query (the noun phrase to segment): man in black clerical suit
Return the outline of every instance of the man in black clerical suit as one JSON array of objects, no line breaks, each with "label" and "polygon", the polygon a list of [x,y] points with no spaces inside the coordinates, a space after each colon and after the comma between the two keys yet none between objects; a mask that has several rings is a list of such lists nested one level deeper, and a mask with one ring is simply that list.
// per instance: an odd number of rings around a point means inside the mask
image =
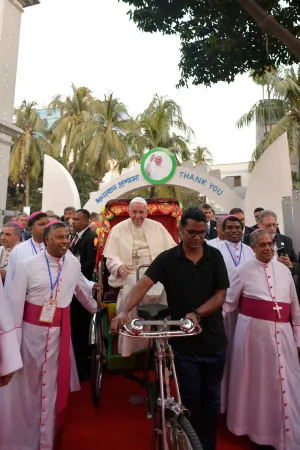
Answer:
[{"label": "man in black clerical suit", "polygon": [[[83,274],[88,280],[92,280],[96,258],[96,245],[95,240],[97,236],[90,228],[90,213],[84,209],[78,209],[73,218],[73,228],[75,233],[70,244],[70,251],[79,259],[81,266],[81,270]],[[77,366],[80,381],[86,380],[90,374],[90,363],[88,359],[90,351],[89,344],[89,331],[91,315],[74,296],[71,305],[71,320],[72,338]]]},{"label": "man in black clerical suit", "polygon": [[212,220],[213,214],[212,208],[209,204],[205,203],[202,203],[199,208],[205,215],[206,217],[206,234],[205,239],[208,240],[214,239],[218,236],[217,232],[216,221]]},{"label": "man in black clerical suit", "polygon": [[[253,231],[252,228],[245,225],[245,215],[243,210],[239,208],[232,208],[229,213],[229,215],[233,215],[239,218],[241,221],[243,225],[243,236],[252,232]],[[243,241],[243,238],[242,239]]]},{"label": "man in black clerical suit", "polygon": [[[300,271],[300,265],[297,257],[293,247],[292,239],[282,234],[275,232],[278,226],[277,219],[277,215],[272,211],[267,210],[263,210],[260,214],[258,221],[258,228],[264,230],[268,231],[271,235],[273,239],[274,245],[274,255],[277,260],[287,266],[290,270],[293,275],[298,275]],[[246,245],[250,245],[250,234],[244,236],[244,240],[243,241]],[[278,249],[284,249],[280,250],[280,254],[277,253]]]},{"label": "man in black clerical suit", "polygon": [[[252,231],[258,229],[259,215],[260,217],[261,212],[265,211],[264,210],[264,208],[258,207],[254,209],[254,216],[256,223],[253,227],[252,225]],[[276,229],[276,233],[280,234],[280,231],[278,226]]]}]

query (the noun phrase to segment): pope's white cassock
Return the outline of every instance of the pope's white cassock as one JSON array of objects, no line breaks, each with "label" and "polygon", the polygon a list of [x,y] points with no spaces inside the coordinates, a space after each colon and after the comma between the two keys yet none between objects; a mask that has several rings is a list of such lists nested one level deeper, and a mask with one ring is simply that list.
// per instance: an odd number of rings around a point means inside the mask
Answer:
[{"label": "pope's white cassock", "polygon": [[[277,450],[300,450],[300,369],[297,349],[300,345],[300,310],[294,282],[289,269],[282,264],[273,260],[266,264],[255,259],[244,263],[236,269],[231,281],[224,307],[225,314],[234,311],[239,305],[239,312],[232,350],[227,418],[227,424],[230,431],[237,435],[248,435],[256,444],[273,446]],[[277,311],[277,306],[282,309]]]},{"label": "pope's white cassock", "polygon": [[[135,226],[130,218],[113,227],[109,235],[104,251],[104,257],[107,258],[107,268],[111,274],[108,281],[112,287],[121,287],[118,297],[117,304],[117,313],[121,311],[124,303],[129,292],[136,283],[136,267],[140,265],[150,265],[153,260],[162,252],[177,245],[167,230],[158,222],[146,218],[140,227]],[[143,349],[147,344],[144,340],[127,338],[120,335],[119,340],[119,351],[124,356],[129,356],[135,351]],[[157,283],[146,295],[140,304],[159,302],[166,303],[165,292],[161,284]],[[118,275],[118,270],[121,265],[131,266],[134,270],[125,280]],[[130,321],[136,317],[136,310],[133,310],[129,315]],[[140,271],[142,275],[146,269]]]},{"label": "pope's white cassock", "polygon": [[[240,242],[236,243],[233,243],[226,240],[222,241],[220,241],[212,245],[222,253],[227,270],[230,284],[235,268],[244,262],[253,259],[255,255],[252,248]],[[230,368],[231,350],[233,338],[237,320],[238,311],[235,311],[230,314],[227,314],[224,318],[224,324],[228,343],[226,353],[226,362],[221,388],[221,413],[225,413],[227,409],[227,403],[229,387]]]},{"label": "pope's white cassock", "polygon": [[10,292],[9,299],[14,325],[22,328],[21,351],[23,362],[23,368],[16,373],[11,382],[2,392],[2,405],[0,413],[0,450],[52,450],[61,437],[64,415],[67,404],[70,384],[70,305],[74,292],[77,298],[90,313],[95,313],[97,309],[97,304],[92,296],[93,283],[87,281],[81,272],[80,264],[76,258],[68,252],[64,260],[53,257],[47,253],[53,284],[62,266],[57,286],[57,297],[58,304],[53,323],[49,325],[39,322],[42,306],[45,300],[50,298],[51,289],[47,264],[44,252],[20,263],[17,269],[17,280]]},{"label": "pope's white cassock", "polygon": [[[16,371],[22,367],[22,361],[19,346],[17,334],[17,330],[14,325],[8,303],[4,295],[4,291],[1,279],[0,277],[0,377],[4,376]],[[1,400],[0,402],[0,409],[1,407]]]}]

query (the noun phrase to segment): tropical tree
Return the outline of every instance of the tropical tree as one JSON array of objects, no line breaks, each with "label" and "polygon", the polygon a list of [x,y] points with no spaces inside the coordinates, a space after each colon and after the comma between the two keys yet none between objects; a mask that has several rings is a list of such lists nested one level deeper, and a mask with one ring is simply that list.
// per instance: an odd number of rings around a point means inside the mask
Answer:
[{"label": "tropical tree", "polygon": [[128,153],[126,157],[118,163],[119,168],[127,167],[134,162],[140,162],[146,151],[158,147],[166,148],[172,152],[176,159],[178,164],[181,162],[190,158],[191,154],[188,147],[193,132],[183,120],[181,108],[174,100],[159,96],[156,94],[148,107],[142,114],[137,117],[136,121],[137,125],[135,131],[127,136],[127,141]]},{"label": "tropical tree", "polygon": [[[161,97],[156,94],[148,107],[136,120],[137,125],[135,131],[127,136],[128,153],[118,164],[119,170],[130,165],[135,162],[140,162],[146,151],[158,147],[167,148],[175,157],[178,165],[183,161],[191,158],[191,153],[188,147],[193,132],[189,126],[184,122],[180,106],[173,100],[166,97]],[[158,187],[152,187],[150,194],[153,198],[155,194],[161,197],[170,197],[175,195],[179,198],[182,197],[177,187],[171,188],[168,186],[160,186]]]},{"label": "tropical tree", "polygon": [[299,22],[294,19],[300,16],[300,0],[266,0],[262,1],[246,0],[207,1],[195,0],[149,0],[145,1],[137,0],[121,0],[130,5],[129,17],[142,31],[151,33],[158,32],[171,35],[178,34],[181,43],[180,48],[181,58],[179,65],[181,76],[178,86],[184,86],[190,81],[196,85],[201,84],[210,85],[219,81],[233,82],[237,75],[253,70],[257,73],[262,74],[266,65],[290,65],[300,60]]},{"label": "tropical tree", "polygon": [[212,154],[208,149],[209,148],[205,147],[198,146],[193,150],[192,151],[192,159],[196,166],[201,164],[205,164],[210,165],[214,162]]},{"label": "tropical tree", "polygon": [[31,180],[37,181],[42,171],[44,153],[55,157],[55,152],[50,144],[46,139],[44,134],[47,129],[47,121],[41,119],[35,109],[36,103],[24,100],[19,108],[15,110],[15,125],[23,130],[21,136],[14,138],[10,161],[10,167],[9,171],[11,180],[15,184],[25,185],[25,205],[30,206],[30,184]]},{"label": "tropical tree", "polygon": [[267,86],[267,98],[256,103],[250,110],[250,111],[242,116],[237,123],[238,128],[248,125],[255,120],[257,124],[261,125],[265,127],[265,137],[254,151],[251,158],[250,167],[252,169],[256,162],[267,148],[280,136],[286,132],[287,136],[290,154],[300,155],[300,66],[295,70],[293,67],[286,70],[280,70],[271,72],[265,75],[265,78],[258,81],[256,77],[253,81],[259,82],[263,85]]},{"label": "tropical tree", "polygon": [[109,169],[109,161],[114,160],[119,161],[124,159],[127,153],[126,136],[133,132],[137,127],[136,123],[129,115],[126,106],[111,94],[109,96],[105,96],[104,100],[96,100],[93,104],[93,118],[84,124],[74,140],[75,147],[80,146],[82,142],[85,142],[85,146],[82,151],[80,157],[80,162],[87,172],[94,171],[101,179]]},{"label": "tropical tree", "polygon": [[53,145],[62,155],[62,164],[73,174],[78,163],[81,152],[86,147],[86,141],[78,139],[78,135],[82,136],[81,132],[93,118],[94,100],[89,89],[86,87],[80,87],[78,88],[72,83],[72,96],[67,96],[64,101],[62,96],[58,95],[53,98],[49,106],[51,108],[59,108],[61,111],[61,117],[55,122],[51,128]]}]

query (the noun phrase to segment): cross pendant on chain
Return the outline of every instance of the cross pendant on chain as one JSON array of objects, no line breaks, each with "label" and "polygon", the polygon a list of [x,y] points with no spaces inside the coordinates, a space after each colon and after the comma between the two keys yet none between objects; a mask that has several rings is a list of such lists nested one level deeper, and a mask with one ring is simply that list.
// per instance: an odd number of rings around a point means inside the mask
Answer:
[{"label": "cross pendant on chain", "polygon": [[278,304],[276,303],[274,304],[277,306],[273,307],[274,312],[276,310],[279,320],[281,317],[280,310],[282,310],[282,307],[278,306]]},{"label": "cross pendant on chain", "polygon": [[138,253],[137,249],[134,254],[134,257],[135,261],[137,267],[139,262],[140,256],[138,254]]}]

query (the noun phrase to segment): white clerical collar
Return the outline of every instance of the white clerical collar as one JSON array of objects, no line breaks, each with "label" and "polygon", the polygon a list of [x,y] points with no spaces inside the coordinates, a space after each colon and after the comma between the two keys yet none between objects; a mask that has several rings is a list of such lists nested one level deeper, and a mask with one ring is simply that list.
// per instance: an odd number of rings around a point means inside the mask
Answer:
[{"label": "white clerical collar", "polygon": [[228,246],[234,248],[238,248],[241,243],[241,241],[240,241],[237,243],[233,243],[229,241],[225,240],[224,242],[226,242]]},{"label": "white clerical collar", "polygon": [[49,261],[52,261],[63,264],[63,260],[65,256],[64,254],[61,258],[53,256],[49,254],[47,250],[46,249],[45,253]]},{"label": "white clerical collar", "polygon": [[40,250],[42,250],[46,247],[45,246],[43,242],[41,243],[36,242],[33,237],[31,238],[33,243],[36,247],[40,248]]},{"label": "white clerical collar", "polygon": [[140,230],[142,229],[144,230],[146,224],[145,221],[143,222],[141,226],[137,226],[133,224],[132,220],[131,219],[131,224],[132,228],[136,230]]},{"label": "white clerical collar", "polygon": [[256,262],[258,265],[259,266],[263,268],[267,267],[268,265],[272,263],[273,259],[268,262],[268,263],[260,261],[259,258],[258,260],[256,256]]},{"label": "white clerical collar", "polygon": [[87,227],[81,231],[77,233],[78,238],[80,238],[85,232],[85,231],[89,229],[90,227],[89,226]]}]

